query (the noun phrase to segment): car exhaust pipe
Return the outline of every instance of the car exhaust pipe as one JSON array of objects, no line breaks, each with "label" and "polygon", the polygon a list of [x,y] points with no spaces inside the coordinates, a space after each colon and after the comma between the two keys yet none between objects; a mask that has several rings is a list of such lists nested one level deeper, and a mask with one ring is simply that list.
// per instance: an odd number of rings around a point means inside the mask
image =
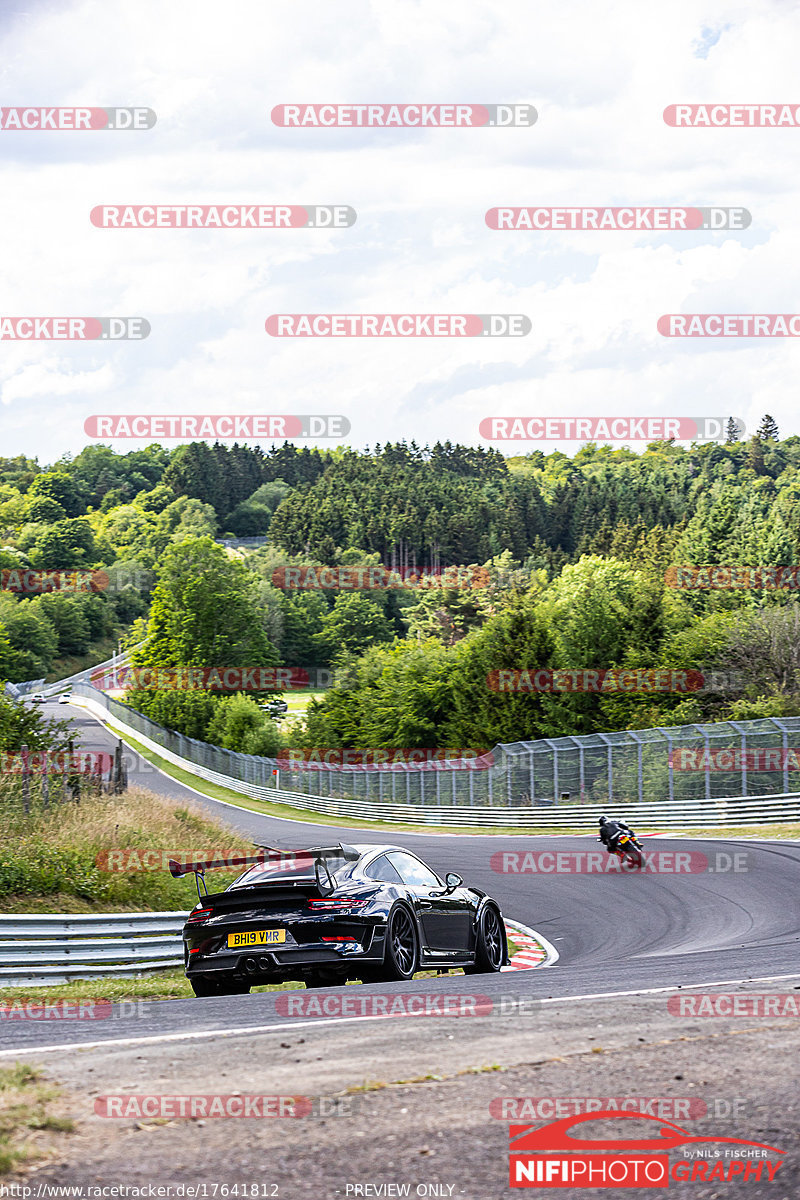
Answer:
[{"label": "car exhaust pipe", "polygon": [[257,960],[253,957],[249,957],[244,960],[244,968],[248,974],[256,974],[259,970],[259,966]]},{"label": "car exhaust pipe", "polygon": [[259,965],[262,970],[268,970],[271,968],[272,964],[269,958],[263,955],[259,960]]}]

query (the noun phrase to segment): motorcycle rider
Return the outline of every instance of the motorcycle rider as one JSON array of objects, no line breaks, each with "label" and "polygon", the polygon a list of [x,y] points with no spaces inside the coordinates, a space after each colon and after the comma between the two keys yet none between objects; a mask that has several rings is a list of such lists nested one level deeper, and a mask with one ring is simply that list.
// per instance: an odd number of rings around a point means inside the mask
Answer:
[{"label": "motorcycle rider", "polygon": [[625,833],[635,840],[636,834],[623,820],[613,818],[609,819],[604,814],[599,817],[600,834],[599,841],[603,842],[609,853],[615,853],[617,849],[617,842],[621,834]]}]

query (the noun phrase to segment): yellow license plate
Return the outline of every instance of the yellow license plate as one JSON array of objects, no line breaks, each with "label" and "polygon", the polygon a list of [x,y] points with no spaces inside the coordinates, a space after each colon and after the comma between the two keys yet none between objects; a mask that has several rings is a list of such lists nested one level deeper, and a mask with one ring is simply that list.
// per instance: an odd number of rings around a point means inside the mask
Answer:
[{"label": "yellow license plate", "polygon": [[228,935],[228,948],[238,948],[269,945],[282,943],[286,942],[286,931],[282,929],[274,929],[232,933]]}]

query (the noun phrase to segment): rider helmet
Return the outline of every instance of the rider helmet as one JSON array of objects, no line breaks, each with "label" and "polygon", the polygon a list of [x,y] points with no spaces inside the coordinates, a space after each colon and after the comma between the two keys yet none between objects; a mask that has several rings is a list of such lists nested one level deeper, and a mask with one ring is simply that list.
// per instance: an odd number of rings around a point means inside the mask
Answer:
[{"label": "rider helmet", "polygon": [[599,823],[602,827],[607,821],[607,817],[605,815],[601,815],[599,819]]}]

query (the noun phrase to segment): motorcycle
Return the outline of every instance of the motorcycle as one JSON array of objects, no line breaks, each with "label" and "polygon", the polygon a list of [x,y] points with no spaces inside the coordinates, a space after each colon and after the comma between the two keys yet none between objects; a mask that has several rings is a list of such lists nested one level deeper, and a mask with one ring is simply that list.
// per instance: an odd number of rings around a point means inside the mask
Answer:
[{"label": "motorcycle", "polygon": [[614,852],[624,864],[627,861],[631,866],[637,869],[641,869],[643,865],[643,857],[641,844],[635,836],[622,833],[618,837],[616,846]]}]

